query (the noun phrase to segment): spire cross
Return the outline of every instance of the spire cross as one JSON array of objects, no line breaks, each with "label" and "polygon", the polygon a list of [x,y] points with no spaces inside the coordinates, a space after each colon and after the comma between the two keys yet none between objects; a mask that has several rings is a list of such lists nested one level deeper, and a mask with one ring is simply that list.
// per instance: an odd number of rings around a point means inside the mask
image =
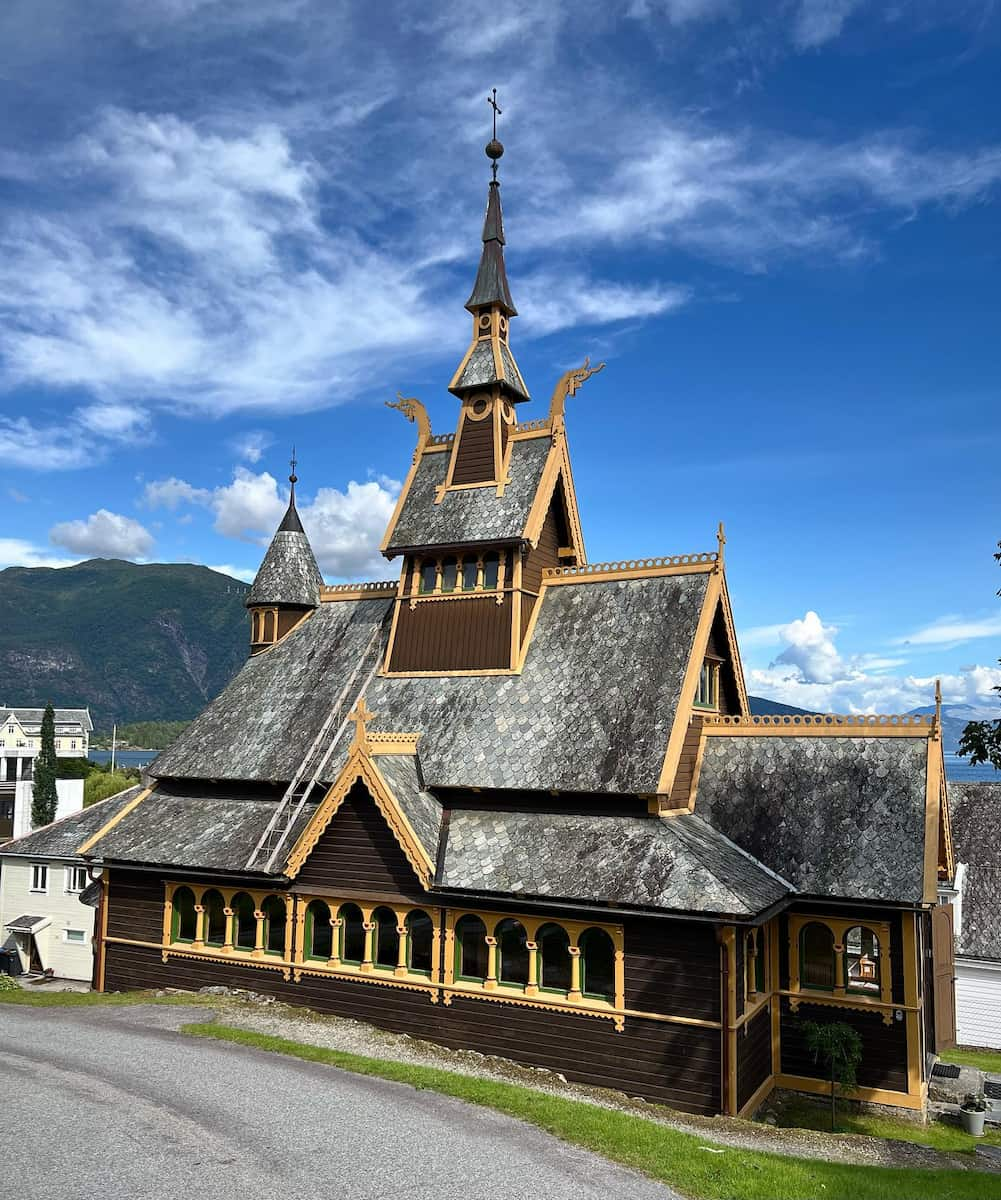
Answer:
[{"label": "spire cross", "polygon": [[352,743],[352,749],[368,750],[367,734],[367,724],[377,715],[368,708],[365,699],[361,697],[347,719],[355,724],[355,731]]},{"label": "spire cross", "polygon": [[486,98],[492,109],[492,139],[487,148],[487,154],[491,159],[493,182],[497,181],[497,163],[499,158],[503,153],[503,146],[497,141],[497,116],[503,114],[496,101],[497,88],[492,88],[492,95]]},{"label": "spire cross", "polygon": [[488,103],[492,106],[493,112],[492,137],[496,140],[497,132],[497,116],[503,114],[496,101],[497,89],[492,88],[492,95],[487,97]]},{"label": "spire cross", "polygon": [[294,507],[295,501],[295,485],[298,480],[296,472],[297,461],[294,444],[293,446],[290,461],[290,473],[289,478],[290,486],[290,505]]}]

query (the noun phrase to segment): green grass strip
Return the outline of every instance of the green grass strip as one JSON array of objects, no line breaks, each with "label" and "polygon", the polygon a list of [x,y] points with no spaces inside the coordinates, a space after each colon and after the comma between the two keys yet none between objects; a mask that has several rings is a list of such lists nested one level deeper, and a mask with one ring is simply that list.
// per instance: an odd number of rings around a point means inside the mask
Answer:
[{"label": "green grass strip", "polygon": [[436,1092],[534,1124],[550,1134],[653,1177],[698,1200],[882,1200],[911,1200],[930,1195],[939,1200],[995,1200],[999,1193],[999,1177],[974,1171],[889,1168],[823,1162],[727,1147],[722,1153],[698,1136],[674,1130],[641,1117],[491,1079],[471,1077],[440,1069],[372,1058],[211,1023],[184,1025],[183,1032],[277,1053]]},{"label": "green grass strip", "polygon": [[994,1073],[1001,1073],[1001,1052],[985,1050],[970,1050],[954,1049],[952,1050],[944,1051],[940,1057],[943,1062],[972,1066],[984,1071]]},{"label": "green grass strip", "polygon": [[0,992],[0,1003],[28,1007],[94,1007],[148,1005],[192,1005],[204,1007],[211,1006],[217,997],[194,994],[173,994],[157,996],[151,992],[108,993],[31,990],[19,987],[15,990]]}]

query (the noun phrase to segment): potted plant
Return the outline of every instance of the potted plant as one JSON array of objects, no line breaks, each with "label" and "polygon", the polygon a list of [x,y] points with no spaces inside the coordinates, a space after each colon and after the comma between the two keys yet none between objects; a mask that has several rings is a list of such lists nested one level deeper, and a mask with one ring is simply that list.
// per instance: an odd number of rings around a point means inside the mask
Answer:
[{"label": "potted plant", "polygon": [[967,1093],[960,1107],[960,1113],[963,1126],[966,1132],[977,1137],[983,1136],[986,1114],[988,1106],[984,1093]]}]

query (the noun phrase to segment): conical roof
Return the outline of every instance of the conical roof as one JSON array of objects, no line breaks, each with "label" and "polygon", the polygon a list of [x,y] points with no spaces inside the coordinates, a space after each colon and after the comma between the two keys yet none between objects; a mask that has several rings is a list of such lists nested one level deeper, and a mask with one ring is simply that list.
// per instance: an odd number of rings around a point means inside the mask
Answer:
[{"label": "conical roof", "polygon": [[285,606],[317,607],[320,601],[320,590],[323,580],[307,537],[296,509],[294,491],[284,517],[272,540],[246,600],[246,607],[271,606]]},{"label": "conical roof", "polygon": [[503,248],[505,244],[499,182],[495,179],[489,185],[487,206],[482,235],[483,247],[478,271],[472,292],[465,306],[469,311],[474,312],[486,307],[499,306],[508,317],[516,316],[517,312],[512,299],[507,278]]}]

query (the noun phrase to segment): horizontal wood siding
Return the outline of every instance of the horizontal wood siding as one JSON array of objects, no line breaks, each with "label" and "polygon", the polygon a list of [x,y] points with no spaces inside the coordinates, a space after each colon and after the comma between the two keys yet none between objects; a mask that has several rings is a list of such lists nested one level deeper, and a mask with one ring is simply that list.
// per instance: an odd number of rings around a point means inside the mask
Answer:
[{"label": "horizontal wood siding", "polygon": [[719,949],[711,925],[635,920],[625,924],[625,973],[626,1007],[645,1012],[710,1020],[720,1020],[720,984]]},{"label": "horizontal wood siding", "polygon": [[781,1067],[782,1073],[817,1078],[826,1078],[824,1064],[815,1062],[806,1047],[801,1022],[811,1019],[820,1023],[844,1022],[859,1032],[863,1047],[863,1057],[857,1073],[859,1086],[907,1092],[906,1022],[894,1020],[888,1027],[883,1021],[882,1013],[800,1003],[798,1015],[791,1012],[788,1001],[783,999],[781,1014]]},{"label": "horizontal wood siding", "polygon": [[163,935],[163,917],[165,894],[164,884],[161,880],[149,874],[112,868],[109,876],[107,935],[115,937],[125,937],[137,940],[160,942]]},{"label": "horizontal wood siding", "polygon": [[296,889],[336,895],[345,890],[353,892],[366,891],[381,895],[388,894],[424,900],[425,895],[418,879],[395,837],[364,785],[360,781],[355,784],[308,857],[296,878]]},{"label": "horizontal wood siding", "polygon": [[492,481],[496,479],[494,460],[493,413],[481,420],[472,422],[467,416],[463,418],[458,449],[452,479],[453,484],[469,484],[484,481]]},{"label": "horizontal wood siding", "polygon": [[713,1113],[719,1109],[719,1039],[717,1031],[629,1019],[624,1032],[617,1034],[609,1021],[457,997],[448,1007],[432,1004],[427,994],[347,980],[304,977],[299,984],[283,980],[280,974],[249,966],[172,957],[165,965],[158,950],[110,944],[107,948],[106,991],[170,987],[194,990],[215,985],[249,989],[322,1012],[341,1015],[454,1048],[466,1048],[559,1072],[572,1081],[617,1089],[690,1112]]},{"label": "horizontal wood siding", "polygon": [[523,641],[535,607],[538,602],[538,594],[541,588],[543,570],[560,566],[559,549],[561,542],[561,524],[557,496],[554,494],[541,531],[538,546],[530,549],[525,558],[522,574],[522,584],[526,592],[535,594],[523,596],[521,637]]},{"label": "horizontal wood siding", "polygon": [[511,666],[511,636],[512,604],[509,592],[498,605],[495,596],[475,597],[420,603],[412,608],[406,599],[400,605],[395,639],[390,667],[390,671],[444,671],[506,669]]},{"label": "horizontal wood siding", "polygon": [[669,798],[669,807],[673,809],[687,807],[690,801],[695,765],[702,732],[703,718],[697,714],[693,714],[682,746],[681,754]]},{"label": "horizontal wood siding", "polygon": [[735,932],[735,984],[736,1016],[739,1017],[743,1015],[745,1008],[745,973],[746,935],[744,930],[738,927]]},{"label": "horizontal wood siding", "polygon": [[737,1032],[737,1101],[738,1109],[743,1107],[759,1087],[768,1079],[772,1072],[771,1047],[771,1024],[770,1007],[766,1005]]}]

